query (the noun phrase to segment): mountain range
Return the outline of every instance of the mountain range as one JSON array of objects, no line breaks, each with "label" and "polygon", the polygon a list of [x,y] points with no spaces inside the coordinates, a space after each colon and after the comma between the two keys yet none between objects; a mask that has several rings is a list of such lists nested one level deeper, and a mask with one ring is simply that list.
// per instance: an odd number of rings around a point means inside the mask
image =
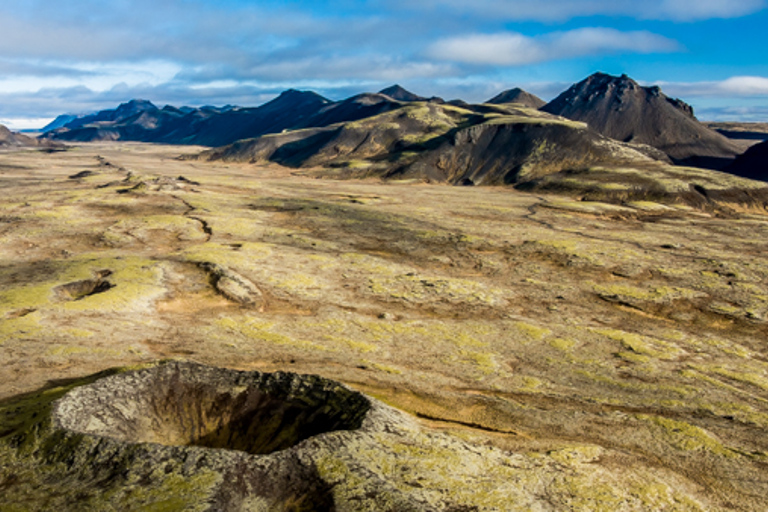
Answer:
[{"label": "mountain range", "polygon": [[[64,125],[43,134],[45,139],[72,141],[126,140],[175,144],[192,144],[221,148],[206,153],[205,158],[275,162],[294,167],[330,166],[336,168],[389,176],[421,174],[425,179],[470,183],[517,183],[533,169],[561,172],[629,160],[734,171],[734,159],[744,150],[725,136],[699,122],[688,103],[664,95],[659,87],[644,87],[628,77],[597,73],[569,88],[549,103],[519,88],[507,90],[479,105],[419,96],[395,84],[376,93],[364,93],[336,102],[310,91],[287,90],[273,100],[258,107],[158,107],[148,101],[135,100],[95,114],[54,121],[53,126]],[[739,175],[768,179],[762,171],[738,171]],[[365,165],[352,162],[365,159]]]}]

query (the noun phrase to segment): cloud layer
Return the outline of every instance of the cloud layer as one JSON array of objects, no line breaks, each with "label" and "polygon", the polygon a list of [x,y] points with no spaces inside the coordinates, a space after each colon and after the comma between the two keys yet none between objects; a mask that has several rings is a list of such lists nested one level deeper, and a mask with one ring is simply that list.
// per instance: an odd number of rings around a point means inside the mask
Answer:
[{"label": "cloud layer", "polygon": [[436,59],[472,64],[486,65],[517,66],[589,55],[617,53],[655,53],[677,51],[681,46],[674,41],[659,35],[644,31],[623,32],[608,28],[593,28],[589,27],[549,34],[535,38],[512,32],[489,34],[472,34],[442,39],[429,46],[427,54]]},{"label": "cloud layer", "polygon": [[595,16],[621,16],[639,19],[668,20],[688,22],[712,19],[725,19],[739,17],[754,13],[764,8],[766,4],[764,0],[615,0],[611,1],[597,0],[541,0],[534,2],[523,0],[475,0],[468,2],[461,0],[422,0],[418,2],[411,2],[407,0],[398,0],[397,4],[404,8],[426,11],[448,10],[474,16],[519,21],[535,20],[540,21],[562,21],[578,17]]}]

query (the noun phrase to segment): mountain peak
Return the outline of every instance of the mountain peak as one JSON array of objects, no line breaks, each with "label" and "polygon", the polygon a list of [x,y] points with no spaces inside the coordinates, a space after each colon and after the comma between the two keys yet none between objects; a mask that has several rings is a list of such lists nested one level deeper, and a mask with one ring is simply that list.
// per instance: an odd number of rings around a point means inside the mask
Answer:
[{"label": "mountain peak", "polygon": [[402,87],[398,83],[389,87],[379,91],[379,94],[383,94],[388,96],[393,99],[400,101],[404,101],[408,102],[413,101],[423,101],[427,99],[417,95],[409,91]]},{"label": "mountain peak", "polygon": [[732,142],[698,122],[693,115],[693,108],[681,100],[667,97],[658,86],[644,87],[626,75],[614,76],[603,73],[596,73],[572,86],[541,109],[545,112],[584,122],[602,134],[621,141],[651,145],[665,152],[674,161],[681,164],[720,168],[739,152]]},{"label": "mountain peak", "polygon": [[154,104],[147,100],[139,99],[133,99],[118,106],[115,112],[116,118],[121,118],[149,110],[156,110],[157,108]]},{"label": "mountain peak", "polygon": [[504,91],[486,102],[487,103],[495,104],[514,103],[518,103],[535,109],[539,109],[546,104],[542,99],[518,87]]},{"label": "mountain peak", "polygon": [[282,104],[286,102],[296,103],[301,102],[311,102],[330,103],[330,100],[312,91],[302,91],[291,88],[280,93],[278,97],[277,97],[266,104]]}]

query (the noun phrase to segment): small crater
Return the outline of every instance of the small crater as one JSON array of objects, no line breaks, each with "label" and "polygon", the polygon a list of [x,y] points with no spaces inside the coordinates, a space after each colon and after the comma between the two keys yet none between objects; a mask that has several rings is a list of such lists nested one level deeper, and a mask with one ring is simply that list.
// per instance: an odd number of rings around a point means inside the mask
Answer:
[{"label": "small crater", "polygon": [[243,372],[183,362],[172,362],[144,370],[115,375],[73,390],[58,401],[54,410],[54,420],[59,427],[79,433],[100,435],[129,443],[156,443],[169,446],[195,446],[243,451],[252,454],[267,454],[289,448],[308,438],[332,431],[359,429],[372,403],[363,395],[336,382],[319,377],[284,373]]}]

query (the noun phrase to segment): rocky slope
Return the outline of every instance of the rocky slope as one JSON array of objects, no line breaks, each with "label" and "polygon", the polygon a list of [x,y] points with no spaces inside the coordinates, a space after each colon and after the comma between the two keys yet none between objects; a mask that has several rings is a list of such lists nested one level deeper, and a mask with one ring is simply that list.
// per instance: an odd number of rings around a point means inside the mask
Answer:
[{"label": "rocky slope", "polygon": [[540,98],[519,88],[514,88],[509,90],[504,91],[486,102],[492,104],[518,103],[531,108],[538,109],[544,106],[546,102]]},{"label": "rocky slope", "polygon": [[543,107],[543,111],[587,123],[591,128],[607,136],[620,141],[647,144],[663,151],[678,164],[721,169],[740,153],[739,147],[720,134],[698,122],[691,107],[680,100],[666,97],[659,87],[643,87],[625,75],[617,77],[601,73],[597,73],[573,86]]}]

